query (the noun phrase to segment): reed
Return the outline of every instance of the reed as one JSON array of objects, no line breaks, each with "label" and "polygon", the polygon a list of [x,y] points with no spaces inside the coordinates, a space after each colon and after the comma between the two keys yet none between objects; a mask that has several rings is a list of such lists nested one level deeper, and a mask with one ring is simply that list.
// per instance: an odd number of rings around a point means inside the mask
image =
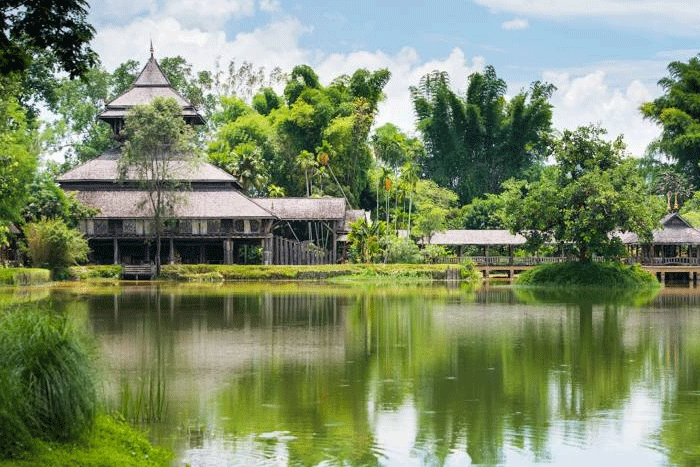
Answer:
[{"label": "reed", "polygon": [[77,439],[92,424],[96,411],[96,387],[92,354],[87,343],[86,334],[74,327],[66,315],[54,313],[50,310],[31,305],[15,307],[0,314],[0,368],[10,379],[7,398],[3,391],[3,406],[11,410],[13,406],[17,409],[5,416],[11,420],[21,420],[28,433],[33,437],[49,441],[65,441]]}]

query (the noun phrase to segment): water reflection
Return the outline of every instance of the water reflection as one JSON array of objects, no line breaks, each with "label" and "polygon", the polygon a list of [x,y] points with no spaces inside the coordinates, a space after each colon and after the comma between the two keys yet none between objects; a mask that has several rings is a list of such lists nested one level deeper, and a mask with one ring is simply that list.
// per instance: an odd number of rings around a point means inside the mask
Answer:
[{"label": "water reflection", "polygon": [[203,465],[415,465],[514,464],[553,463],[558,465],[623,462],[644,465],[694,465],[700,461],[700,350],[697,294],[674,295],[668,291],[627,305],[618,297],[614,303],[517,293],[508,287],[489,288],[475,292],[457,289],[363,290],[327,290],[320,286],[279,290],[274,285],[256,289],[229,287],[196,289],[149,286],[89,292],[62,291],[53,295],[56,301],[84,308],[104,350],[105,398],[134,422],[147,423],[155,439],[179,453],[180,464]]}]

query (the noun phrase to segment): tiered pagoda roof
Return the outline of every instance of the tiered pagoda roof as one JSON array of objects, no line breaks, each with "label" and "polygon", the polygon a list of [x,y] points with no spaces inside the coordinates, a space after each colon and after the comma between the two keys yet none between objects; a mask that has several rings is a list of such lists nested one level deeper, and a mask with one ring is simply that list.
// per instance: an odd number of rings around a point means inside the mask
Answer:
[{"label": "tiered pagoda roof", "polygon": [[149,104],[155,97],[174,98],[182,108],[183,118],[189,123],[195,125],[204,123],[204,119],[190,102],[174,89],[157,62],[151,48],[151,56],[138,77],[128,90],[106,103],[106,108],[98,114],[98,118],[110,124],[114,133],[118,134],[123,127],[123,122],[129,109],[137,105]]}]

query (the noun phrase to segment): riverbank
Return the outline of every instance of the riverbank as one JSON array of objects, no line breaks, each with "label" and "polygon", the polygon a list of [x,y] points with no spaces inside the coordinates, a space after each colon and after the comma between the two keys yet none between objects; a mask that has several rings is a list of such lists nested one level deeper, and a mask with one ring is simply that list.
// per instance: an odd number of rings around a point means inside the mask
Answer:
[{"label": "riverbank", "polygon": [[[452,280],[474,282],[481,281],[481,276],[471,264],[457,265],[423,264],[349,264],[301,266],[265,265],[223,265],[200,264],[196,265],[163,265],[159,279],[177,281],[198,282],[301,280],[327,280],[336,281],[359,280],[364,281],[399,280]],[[121,274],[120,266],[77,266],[70,269],[72,277],[78,280],[103,279],[119,279]]]},{"label": "riverbank", "polygon": [[51,281],[51,272],[47,269],[33,268],[9,267],[7,268],[0,268],[0,285],[19,286],[36,285],[40,285]]},{"label": "riverbank", "polygon": [[0,467],[84,467],[105,466],[168,467],[173,456],[168,450],[152,445],[144,434],[132,428],[126,423],[111,416],[102,415],[97,417],[91,429],[81,439],[71,443],[49,442],[38,440],[34,440],[31,448],[16,459],[6,460],[0,460]]},{"label": "riverbank", "polygon": [[519,274],[515,282],[516,285],[539,286],[569,287],[574,286],[612,288],[655,288],[661,286],[653,274],[644,270],[638,265],[628,265],[617,262],[575,262],[543,264]]}]

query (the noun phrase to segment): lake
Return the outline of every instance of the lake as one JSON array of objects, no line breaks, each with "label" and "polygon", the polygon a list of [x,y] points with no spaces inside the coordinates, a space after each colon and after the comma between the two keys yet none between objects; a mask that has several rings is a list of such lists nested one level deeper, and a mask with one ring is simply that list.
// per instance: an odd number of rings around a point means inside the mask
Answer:
[{"label": "lake", "polygon": [[442,285],[402,287],[385,285],[360,287],[296,283],[200,285],[141,283],[110,286],[62,285],[50,291],[53,302],[83,318],[96,337],[103,382],[101,391],[108,405],[149,431],[152,440],[175,451],[178,466],[470,465],[696,465],[700,463],[700,288],[668,288],[641,296],[583,291],[556,293],[517,290],[508,286],[490,286],[477,290]]}]

